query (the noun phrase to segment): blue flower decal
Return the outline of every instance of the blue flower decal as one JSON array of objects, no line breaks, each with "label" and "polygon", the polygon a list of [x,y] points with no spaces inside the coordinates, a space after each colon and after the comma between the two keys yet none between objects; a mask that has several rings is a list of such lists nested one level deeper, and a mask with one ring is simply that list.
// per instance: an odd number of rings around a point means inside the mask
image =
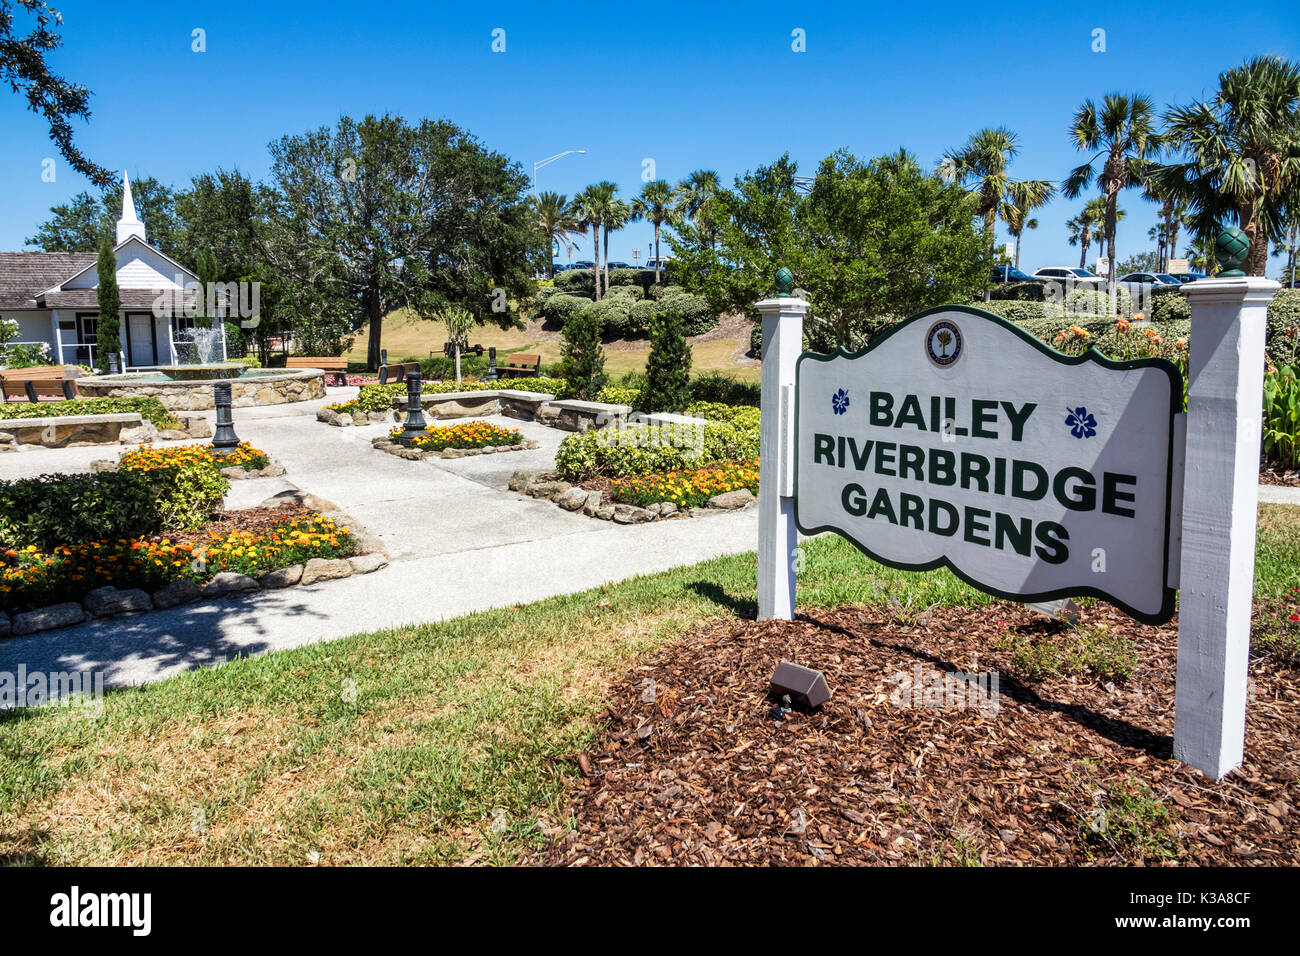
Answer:
[{"label": "blue flower decal", "polygon": [[1085,407],[1081,406],[1071,410],[1067,409],[1068,413],[1064,423],[1071,428],[1071,434],[1078,439],[1094,437],[1097,433],[1097,422],[1094,416]]},{"label": "blue flower decal", "polygon": [[839,415],[845,414],[850,404],[849,395],[845,389],[841,388],[832,396],[832,405],[834,414]]}]

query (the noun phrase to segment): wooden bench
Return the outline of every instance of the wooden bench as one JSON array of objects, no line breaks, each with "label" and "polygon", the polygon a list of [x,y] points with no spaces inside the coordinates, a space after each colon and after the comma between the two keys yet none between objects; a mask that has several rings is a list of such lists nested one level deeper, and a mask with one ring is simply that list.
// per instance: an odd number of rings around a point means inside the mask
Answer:
[{"label": "wooden bench", "polygon": [[319,368],[334,376],[334,382],[336,386],[346,384],[347,360],[341,357],[297,357],[291,356],[286,359],[286,368],[290,369],[299,368]]},{"label": "wooden bench", "polygon": [[75,379],[81,370],[74,366],[38,366],[29,368],[0,370],[0,395],[6,401],[24,399],[35,404],[42,397],[58,400],[77,398]]},{"label": "wooden bench", "polygon": [[410,362],[406,363],[381,365],[378,371],[378,384],[395,383],[401,383],[405,381],[407,375],[412,371],[420,372],[420,362]]},{"label": "wooden bench", "polygon": [[538,377],[540,373],[541,354],[518,353],[507,356],[505,364],[497,366],[498,377]]}]

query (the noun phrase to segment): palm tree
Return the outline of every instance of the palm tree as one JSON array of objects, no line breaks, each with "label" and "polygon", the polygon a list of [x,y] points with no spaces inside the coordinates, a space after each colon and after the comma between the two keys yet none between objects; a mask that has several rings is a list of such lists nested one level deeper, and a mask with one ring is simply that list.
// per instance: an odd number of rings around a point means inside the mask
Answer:
[{"label": "palm tree", "polygon": [[609,291],[609,258],[608,243],[610,233],[623,228],[630,220],[632,216],[632,207],[626,202],[616,197],[617,186],[613,183],[601,183],[602,187],[610,187],[607,192],[602,191],[605,201],[602,219],[604,250],[604,280],[605,292]]},{"label": "palm tree", "polygon": [[[570,253],[576,244],[568,235],[581,229],[573,206],[564,194],[543,191],[535,197],[534,202],[537,230],[544,239],[548,247],[553,243],[562,244]],[[548,271],[549,278],[554,278],[554,262],[552,258]]]},{"label": "palm tree", "polygon": [[712,170],[695,170],[679,183],[676,190],[678,201],[678,213],[691,221],[702,238],[707,237],[711,247],[716,246],[716,231],[711,214],[713,205],[720,188],[718,173]]},{"label": "palm tree", "polygon": [[[1116,310],[1116,258],[1115,239],[1119,193],[1124,189],[1142,184],[1149,168],[1151,159],[1161,149],[1161,139],[1154,126],[1152,100],[1144,94],[1127,95],[1113,93],[1105,95],[1100,110],[1092,99],[1087,99],[1077,111],[1068,132],[1076,150],[1095,153],[1088,162],[1074,169],[1063,184],[1063,195],[1074,199],[1096,179],[1105,197],[1106,209],[1103,230],[1109,264],[1108,271],[1109,305],[1112,315]],[[1093,164],[1104,157],[1100,171],[1094,170]]]},{"label": "palm tree", "polygon": [[[1007,203],[1015,186],[1022,197],[1046,195],[1049,199],[1054,187],[1046,180],[1014,181],[1008,174],[1010,161],[1018,152],[1018,135],[1009,129],[999,127],[981,129],[972,134],[962,147],[945,153],[938,166],[938,172],[945,181],[958,184],[978,194],[976,214],[983,218],[988,241],[987,254],[990,264],[994,259],[996,220],[1013,207]],[[990,293],[986,288],[986,302]]]},{"label": "palm tree", "polygon": [[1188,210],[1187,204],[1169,191],[1166,185],[1153,175],[1149,175],[1143,186],[1143,197],[1160,205],[1160,227],[1150,231],[1149,238],[1163,238],[1166,253],[1159,266],[1162,271],[1167,269],[1166,260],[1172,257],[1181,223]]},{"label": "palm tree", "polygon": [[1163,192],[1187,203],[1191,210],[1189,225],[1198,238],[1216,235],[1224,222],[1233,218],[1251,241],[1245,272],[1263,277],[1267,263],[1269,242],[1281,240],[1286,213],[1286,197],[1300,178],[1300,65],[1274,56],[1260,56],[1219,75],[1219,89],[1210,101],[1172,108],[1165,113],[1168,141],[1186,160],[1153,169],[1151,178]]},{"label": "palm tree", "polygon": [[1046,181],[1015,181],[1010,183],[999,213],[1008,226],[1009,231],[1015,240],[1015,267],[1019,268],[1021,237],[1025,229],[1036,229],[1039,224],[1037,219],[1027,218],[1030,211],[1046,204],[1054,193],[1054,187]]},{"label": "palm tree", "polygon": [[[1080,268],[1086,267],[1088,252],[1094,237],[1099,234],[1105,218],[1105,197],[1099,197],[1088,201],[1078,217],[1067,220],[1066,225],[1070,231],[1069,244],[1081,246]],[[1126,212],[1117,206],[1116,215],[1117,222],[1125,218]]]},{"label": "palm tree", "polygon": [[656,285],[661,282],[661,274],[659,255],[659,237],[661,226],[675,214],[674,190],[666,180],[658,179],[645,184],[632,205],[633,217],[650,221],[654,226],[655,278]]},{"label": "palm tree", "polygon": [[608,183],[599,183],[588,187],[575,198],[576,218],[581,229],[590,228],[592,233],[595,270],[595,298],[598,302],[601,297],[600,268],[600,231],[608,201],[606,186],[613,186]]}]

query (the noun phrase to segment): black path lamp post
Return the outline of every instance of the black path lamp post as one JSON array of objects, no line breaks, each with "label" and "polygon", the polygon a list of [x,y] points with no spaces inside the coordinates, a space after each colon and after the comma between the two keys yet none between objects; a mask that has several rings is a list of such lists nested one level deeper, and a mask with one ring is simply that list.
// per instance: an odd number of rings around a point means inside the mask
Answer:
[{"label": "black path lamp post", "polygon": [[414,370],[407,373],[406,379],[407,389],[407,416],[403,431],[398,437],[398,442],[408,446],[416,439],[427,436],[426,421],[423,415],[421,402],[422,386],[420,372]]},{"label": "black path lamp post", "polygon": [[238,446],[240,442],[233,428],[232,407],[232,392],[230,382],[221,381],[214,383],[214,403],[216,414],[216,426],[211,444],[213,453],[222,456],[230,455]]}]

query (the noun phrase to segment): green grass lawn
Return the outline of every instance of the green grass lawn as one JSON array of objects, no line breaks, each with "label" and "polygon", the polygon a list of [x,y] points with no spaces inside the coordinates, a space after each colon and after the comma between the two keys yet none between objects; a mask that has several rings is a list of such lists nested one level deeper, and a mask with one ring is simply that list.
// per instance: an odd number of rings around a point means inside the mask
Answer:
[{"label": "green grass lawn", "polygon": [[[713,618],[753,613],[755,564],[751,554],[727,557],[574,595],[413,628],[373,633],[200,670],[150,686],[108,694],[100,719],[49,708],[0,717],[0,862],[64,864],[288,864],[513,862],[539,844],[541,827],[560,826],[575,755],[592,743],[607,681],[622,672],[632,659]],[[917,607],[938,603],[980,604],[990,600],[944,572],[905,574],[872,563],[837,538],[808,542],[799,599],[806,607],[898,601]],[[1266,597],[1300,584],[1300,510],[1262,506],[1257,594]]]}]

